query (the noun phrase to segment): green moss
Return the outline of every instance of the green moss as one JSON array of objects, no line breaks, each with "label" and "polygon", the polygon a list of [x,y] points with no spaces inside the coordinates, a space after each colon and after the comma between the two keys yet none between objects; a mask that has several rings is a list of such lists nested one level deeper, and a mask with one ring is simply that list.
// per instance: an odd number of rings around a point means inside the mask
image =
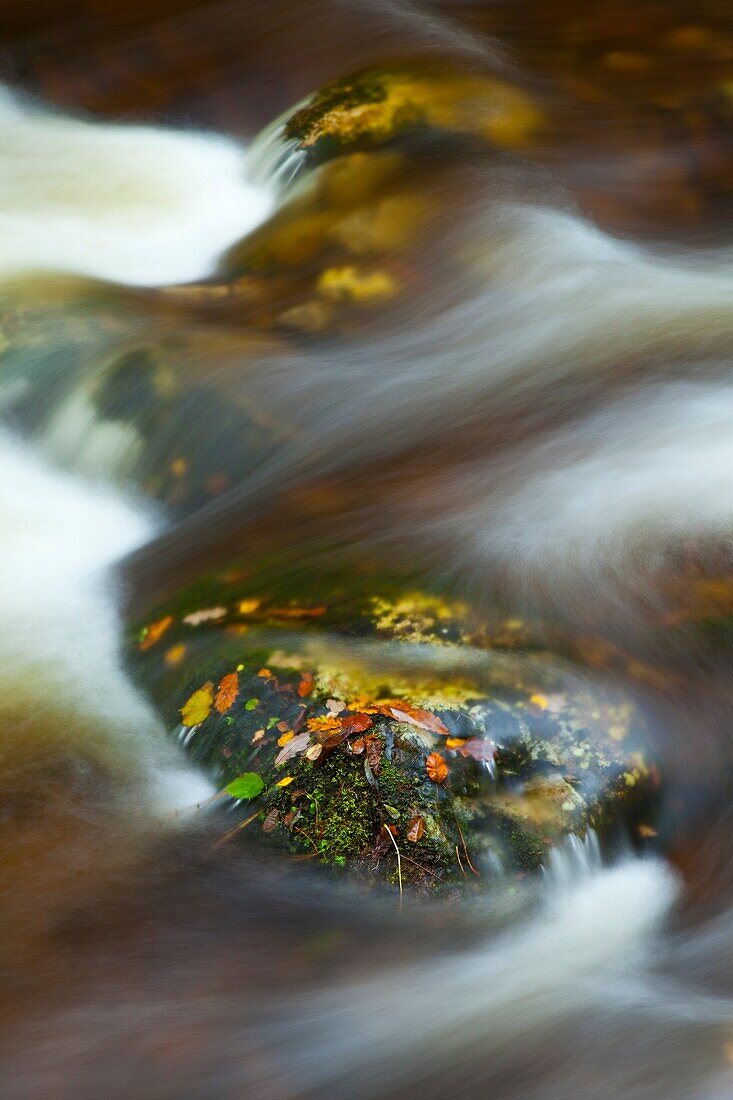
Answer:
[{"label": "green moss", "polygon": [[547,853],[547,845],[541,836],[533,830],[511,819],[504,819],[500,826],[500,831],[508,843],[512,859],[518,869],[525,871],[537,871],[543,866]]},{"label": "green moss", "polygon": [[299,824],[306,843],[317,848],[326,862],[341,865],[362,855],[373,842],[378,827],[374,795],[364,775],[363,767],[356,758],[349,757],[344,751],[333,754],[320,768],[309,768],[304,783],[307,799],[303,807],[303,816]]}]

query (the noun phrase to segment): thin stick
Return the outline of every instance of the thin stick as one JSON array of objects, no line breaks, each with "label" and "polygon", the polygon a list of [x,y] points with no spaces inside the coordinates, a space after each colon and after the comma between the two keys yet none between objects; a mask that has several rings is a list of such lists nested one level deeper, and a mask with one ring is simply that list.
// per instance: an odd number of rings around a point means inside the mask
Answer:
[{"label": "thin stick", "polygon": [[402,911],[403,899],[403,887],[401,867],[401,856],[400,851],[393,834],[387,826],[383,826],[386,830],[393,844],[397,854],[398,868],[399,896],[399,907]]},{"label": "thin stick", "polygon": [[465,871],[461,862],[458,846],[456,843],[455,847],[455,851],[458,863],[464,877],[467,877]]},{"label": "thin stick", "polygon": [[402,854],[402,859],[403,859],[417,867],[422,871],[436,878],[440,881],[444,881],[444,877],[440,875],[404,854]]},{"label": "thin stick", "polygon": [[261,811],[258,810],[243,822],[236,826],[215,842],[212,848],[214,848],[225,842],[241,830],[251,823],[254,819],[258,817]]},{"label": "thin stick", "polygon": [[454,819],[461,839],[466,861],[472,872],[479,878],[480,874],[472,865],[468,852],[464,836],[461,829],[455,810],[453,810],[454,814]]},{"label": "thin stick", "polygon": [[305,830],[301,828],[297,828],[296,831],[302,834],[310,842],[314,849],[315,854],[320,856],[322,854],[318,848],[315,842],[311,837]]},{"label": "thin stick", "polygon": [[209,806],[226,795],[226,789],[222,789],[207,799],[203,801],[181,809],[173,811],[170,817],[175,819],[186,814],[201,810]]}]

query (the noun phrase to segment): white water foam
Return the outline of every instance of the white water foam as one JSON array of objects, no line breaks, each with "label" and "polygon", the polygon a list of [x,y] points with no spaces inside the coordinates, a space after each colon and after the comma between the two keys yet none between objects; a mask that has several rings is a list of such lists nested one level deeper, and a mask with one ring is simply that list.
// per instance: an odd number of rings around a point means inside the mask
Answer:
[{"label": "white water foam", "polygon": [[[207,779],[186,765],[178,751],[168,743],[153,710],[131,684],[122,667],[119,652],[120,624],[108,570],[121,555],[139,545],[154,529],[154,516],[138,506],[46,466],[20,443],[0,435],[0,541],[0,718],[4,739],[40,736],[45,750],[85,754],[127,781],[132,780],[154,808],[167,812],[193,804],[212,793]],[[15,752],[36,752],[33,743],[15,745]]]},{"label": "white water foam", "polygon": [[249,182],[246,150],[236,142],[220,135],[168,130],[157,127],[100,123],[66,116],[23,102],[6,90],[0,90],[0,276],[35,271],[68,272],[136,285],[184,282],[210,275],[219,254],[267,216],[272,202],[268,189]]},{"label": "white water foam", "polygon": [[[323,1092],[348,1073],[356,1096],[376,1096],[388,1082],[391,1090],[413,1079],[418,1058],[423,1072],[442,1063],[460,1067],[479,1059],[489,1064],[503,1050],[518,1058],[525,1045],[529,1052],[543,1033],[585,1012],[601,1009],[614,996],[631,1005],[645,998],[644,983],[656,936],[677,895],[677,882],[662,862],[630,860],[612,869],[600,869],[591,850],[579,860],[577,851],[570,854],[558,878],[550,873],[545,904],[536,917],[461,957],[437,958],[432,966],[394,970],[371,981],[313,998],[299,1017],[289,1022],[288,1041],[300,1040],[301,1061],[295,1066],[300,1086]],[[439,1011],[430,1011],[439,990]],[[313,1032],[311,1041],[299,1031]],[[418,1019],[414,1029],[405,1022]]]}]

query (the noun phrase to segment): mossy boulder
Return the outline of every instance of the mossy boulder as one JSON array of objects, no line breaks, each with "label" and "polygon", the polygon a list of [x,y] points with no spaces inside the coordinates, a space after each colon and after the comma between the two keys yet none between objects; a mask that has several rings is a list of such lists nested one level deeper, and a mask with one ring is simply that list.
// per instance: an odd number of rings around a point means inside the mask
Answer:
[{"label": "mossy boulder", "polygon": [[648,831],[660,777],[644,757],[644,721],[628,698],[604,689],[548,653],[521,645],[521,624],[507,619],[479,629],[463,605],[442,595],[386,584],[352,591],[340,580],[303,586],[297,597],[250,580],[209,589],[218,599],[203,605],[201,587],[160,611],[132,640],[136,675],[158,703],[169,728],[195,760],[210,770],[230,807],[243,789],[236,779],[255,775],[256,793],[226,815],[226,830],[242,842],[262,844],[283,856],[341,868],[367,882],[411,885],[423,891],[475,888],[541,868],[553,847],[592,828],[607,836]]}]

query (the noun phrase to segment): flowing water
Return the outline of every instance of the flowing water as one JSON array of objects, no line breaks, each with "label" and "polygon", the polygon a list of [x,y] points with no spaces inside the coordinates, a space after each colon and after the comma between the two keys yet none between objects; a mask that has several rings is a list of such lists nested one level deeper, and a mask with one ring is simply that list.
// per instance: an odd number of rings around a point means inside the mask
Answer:
[{"label": "flowing water", "polygon": [[[488,1096],[520,1100],[720,1100],[733,1094],[733,851],[731,820],[733,437],[733,21],[723,3],[313,2],[116,5],[99,1],[62,14],[32,3],[0,15],[5,47],[0,98],[0,601],[2,1097],[110,1098]],[[216,775],[190,759],[199,734],[166,718],[181,709],[163,672],[139,673],[128,637],[170,600],[217,575],[233,586],[245,569],[275,553],[279,578],[337,569],[348,592],[376,568],[449,593],[483,623],[500,607],[580,683],[627,691],[646,716],[645,751],[661,778],[654,828],[600,838],[591,828],[556,845],[534,877],[483,866],[494,887],[442,902],[375,891],[221,838],[236,808],[216,809]],[[371,66],[403,67],[418,83],[459,79],[470,104],[456,115],[444,83],[437,127],[311,161],[279,120],[325,82]],[[319,643],[346,667],[359,647],[333,637]],[[417,645],[411,667],[436,659]],[[370,660],[398,661],[387,647]],[[168,648],[171,669],[185,650]]]}]

